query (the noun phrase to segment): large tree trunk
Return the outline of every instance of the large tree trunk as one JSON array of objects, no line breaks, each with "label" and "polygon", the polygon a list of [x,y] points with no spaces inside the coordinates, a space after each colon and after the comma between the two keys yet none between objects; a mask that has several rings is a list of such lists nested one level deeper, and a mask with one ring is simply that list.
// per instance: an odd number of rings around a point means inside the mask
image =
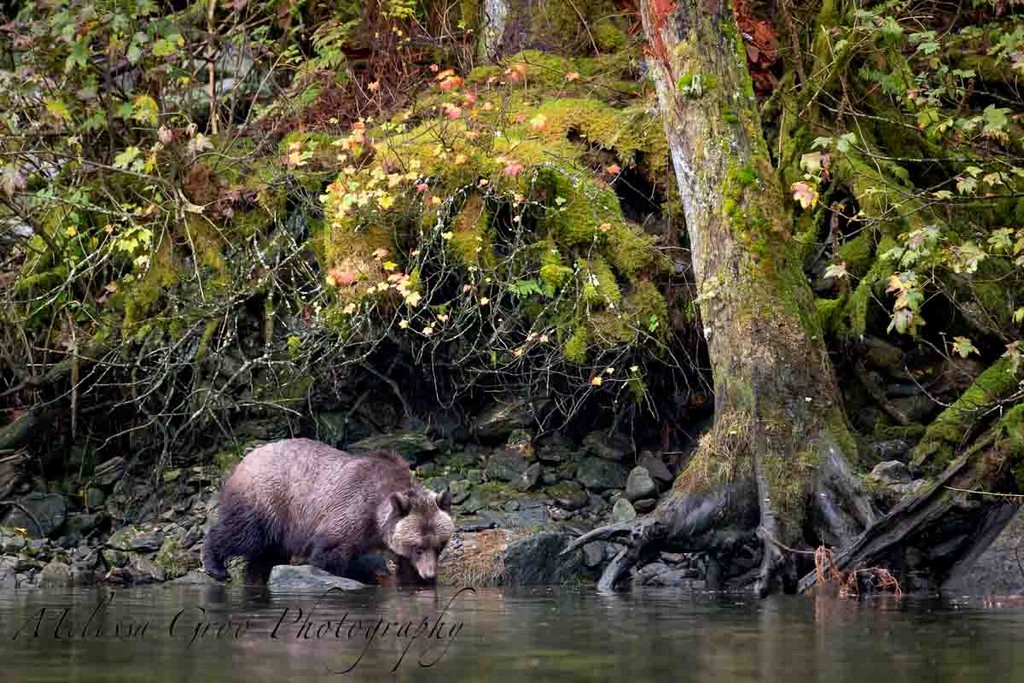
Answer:
[{"label": "large tree trunk", "polygon": [[[768,155],[746,61],[746,54],[729,0],[647,0],[641,4],[649,56],[683,205],[699,293],[700,309],[713,370],[715,394],[715,424],[669,498],[639,530],[634,545],[644,546],[656,539],[670,546],[736,557],[756,533],[761,546],[759,571],[732,578],[744,582],[756,576],[758,593],[796,588],[794,556],[781,548],[821,543],[846,545],[875,517],[848,471],[847,462],[856,454],[795,241],[791,239],[789,209]],[[626,552],[611,565],[602,582],[606,587],[640,555]]]},{"label": "large tree trunk", "polygon": [[[638,523],[611,525],[583,535],[569,549],[597,539],[616,539],[626,545],[605,571],[598,586],[608,588],[633,565],[661,548],[708,553],[710,585],[755,583],[759,594],[797,587],[798,560],[818,544],[836,547],[835,569],[845,572],[879,564],[896,570],[915,587],[936,587],[968,563],[996,536],[1017,509],[1024,476],[1024,438],[1021,408],[1011,411],[921,491],[908,497],[880,519],[847,466],[857,457],[801,261],[799,245],[790,236],[791,213],[766,149],[742,43],[729,0],[646,0],[641,4],[649,56],[683,204],[700,298],[700,308],[714,376],[716,403],[715,424],[668,498]],[[933,470],[950,462],[950,429],[961,435],[966,397],[937,419],[915,454],[918,467],[931,458]],[[965,396],[991,398],[989,375],[1006,370],[993,367]],[[996,377],[1000,397],[1017,385],[1013,375]],[[814,584],[814,573],[798,583],[804,590]]]}]

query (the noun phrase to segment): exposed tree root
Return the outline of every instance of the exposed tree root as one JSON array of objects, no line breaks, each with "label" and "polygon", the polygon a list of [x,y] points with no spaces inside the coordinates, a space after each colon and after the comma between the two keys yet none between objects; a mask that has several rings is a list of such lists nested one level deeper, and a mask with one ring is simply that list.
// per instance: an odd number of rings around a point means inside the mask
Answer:
[{"label": "exposed tree root", "polygon": [[[1015,437],[1010,430],[1019,429],[1019,408],[1011,412],[970,449],[958,458],[927,488],[906,498],[856,540],[837,553],[833,565],[836,571],[844,572],[863,567],[886,567],[902,577],[903,584],[914,589],[936,589],[975,559],[994,539],[1016,513],[1021,504],[1019,480],[1015,471],[1022,456],[1019,434]],[[800,581],[800,590],[805,591],[820,581],[821,576],[811,572]]]}]

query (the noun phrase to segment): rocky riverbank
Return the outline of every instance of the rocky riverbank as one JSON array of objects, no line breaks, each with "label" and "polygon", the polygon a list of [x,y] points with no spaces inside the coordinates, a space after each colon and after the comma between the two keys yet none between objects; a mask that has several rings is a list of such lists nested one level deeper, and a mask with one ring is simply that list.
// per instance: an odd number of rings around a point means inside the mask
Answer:
[{"label": "rocky riverbank", "polygon": [[[624,436],[595,431],[574,440],[555,433],[534,437],[523,412],[511,404],[501,404],[474,419],[471,431],[432,426],[367,435],[351,443],[342,443],[331,414],[317,416],[315,437],[354,452],[394,449],[407,459],[427,489],[451,491],[457,533],[442,560],[439,577],[447,584],[492,585],[590,583],[620,547],[597,541],[566,557],[560,553],[577,534],[609,521],[627,521],[653,509],[668,490],[686,455],[636,451]],[[121,457],[100,464],[85,486],[71,494],[28,479],[9,495],[0,525],[0,588],[55,587],[101,584],[138,585],[196,577],[205,531],[216,518],[218,490],[235,463],[255,446],[286,435],[254,424],[244,447],[210,453],[203,464],[163,469],[158,475],[130,476]],[[878,463],[862,482],[884,508],[922,485],[903,461],[916,435],[907,429],[899,434],[882,434],[865,448]],[[970,590],[1009,589],[1024,584],[1024,572],[1015,558],[1022,537],[1020,524],[1013,524],[981,559]],[[633,581],[646,585],[679,585],[703,577],[703,557],[663,552],[634,575]]]},{"label": "rocky riverbank", "polygon": [[[671,484],[677,466],[650,452],[635,452],[626,438],[595,431],[576,442],[556,434],[535,438],[514,406],[502,405],[475,420],[473,434],[461,439],[430,428],[371,435],[344,446],[351,451],[395,450],[405,457],[428,489],[452,491],[457,534],[442,562],[442,580],[454,583],[560,583],[590,580],[615,550],[606,544],[592,544],[579,554],[564,559],[559,553],[573,536],[602,522],[627,520],[652,509]],[[86,489],[71,495],[26,482],[12,498],[0,523],[0,587],[61,586],[95,584],[137,585],[178,579],[199,567],[204,530],[215,520],[218,489],[238,458],[265,440],[252,439],[243,449],[214,453],[211,464],[163,470],[157,487],[151,480],[124,475],[124,462],[118,457],[100,465]],[[319,438],[331,443],[330,416],[321,416]]]}]

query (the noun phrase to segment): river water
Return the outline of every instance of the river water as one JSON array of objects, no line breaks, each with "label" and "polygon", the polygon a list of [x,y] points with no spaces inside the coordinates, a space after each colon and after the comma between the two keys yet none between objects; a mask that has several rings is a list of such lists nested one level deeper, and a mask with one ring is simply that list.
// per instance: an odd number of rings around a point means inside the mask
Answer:
[{"label": "river water", "polygon": [[706,681],[808,681],[888,683],[898,681],[1024,681],[1024,601],[971,598],[937,600],[880,598],[861,601],[785,596],[759,601],[747,595],[706,594],[672,589],[649,589],[608,596],[586,589],[551,588],[406,591],[389,588],[319,595],[285,595],[235,588],[189,586],[158,586],[134,589],[42,590],[0,592],[0,678],[4,681],[264,681],[429,680]]}]

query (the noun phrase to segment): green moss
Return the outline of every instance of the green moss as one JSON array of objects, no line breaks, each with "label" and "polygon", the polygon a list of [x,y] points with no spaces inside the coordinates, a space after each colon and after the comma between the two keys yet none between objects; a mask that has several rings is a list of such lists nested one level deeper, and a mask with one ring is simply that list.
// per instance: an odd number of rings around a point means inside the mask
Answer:
[{"label": "green moss", "polygon": [[838,257],[841,262],[845,262],[849,272],[857,277],[861,276],[870,268],[873,258],[873,237],[869,232],[865,231],[842,244],[839,249]]},{"label": "green moss", "polygon": [[627,295],[626,300],[627,309],[632,313],[636,325],[641,329],[653,334],[663,337],[670,333],[667,302],[657,287],[651,281],[643,281],[636,284],[632,292]]},{"label": "green moss", "polygon": [[845,302],[845,297],[833,299],[815,299],[816,311],[821,329],[828,333],[834,334],[839,327],[838,321],[840,313]]},{"label": "green moss", "polygon": [[1003,356],[976,378],[973,384],[948,408],[941,413],[929,426],[923,439],[914,450],[912,462],[917,467],[933,471],[943,468],[951,462],[957,454],[957,449],[975,421],[981,419],[983,412],[1016,388],[1018,384],[1018,378],[1012,373],[1010,359]]},{"label": "green moss", "polygon": [[583,282],[582,291],[583,301],[587,304],[593,306],[616,305],[621,302],[622,295],[614,275],[608,263],[598,256],[577,264],[579,272]]},{"label": "green moss", "polygon": [[586,362],[588,345],[587,340],[587,332],[585,327],[579,326],[574,329],[563,345],[563,353],[567,360],[573,363],[582,364]]}]

